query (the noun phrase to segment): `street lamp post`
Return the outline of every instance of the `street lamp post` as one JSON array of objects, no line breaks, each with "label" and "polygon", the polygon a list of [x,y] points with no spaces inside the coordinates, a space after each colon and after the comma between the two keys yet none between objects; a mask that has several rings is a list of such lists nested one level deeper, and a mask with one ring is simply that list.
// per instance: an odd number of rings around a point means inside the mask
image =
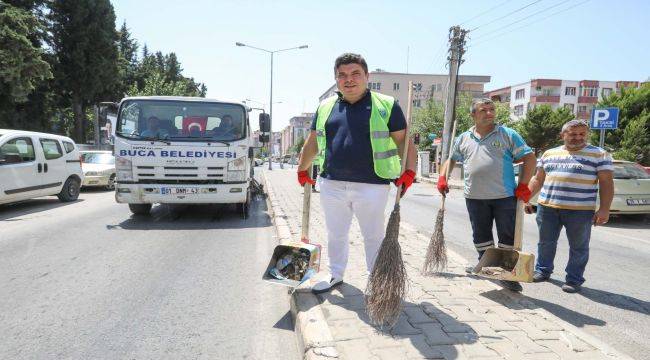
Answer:
[{"label": "street lamp post", "polygon": [[[308,45],[303,45],[295,47],[288,48],[276,50],[269,50],[245,44],[240,42],[236,42],[236,46],[253,48],[257,50],[263,51],[271,55],[270,73],[270,89],[269,112],[270,124],[269,143],[270,145],[269,152],[272,153],[273,139],[272,121],[273,113],[273,59],[275,53],[280,52],[297,49],[304,49],[308,48]],[[270,158],[269,163],[269,170],[272,170],[272,162]]]}]

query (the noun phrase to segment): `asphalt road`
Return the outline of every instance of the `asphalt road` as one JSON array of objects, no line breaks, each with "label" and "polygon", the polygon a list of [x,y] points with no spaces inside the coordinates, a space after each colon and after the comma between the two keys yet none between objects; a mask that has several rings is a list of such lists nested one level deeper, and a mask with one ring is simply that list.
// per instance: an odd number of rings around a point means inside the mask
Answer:
[{"label": "asphalt road", "polygon": [[[555,263],[555,271],[550,282],[535,284],[523,284],[523,293],[539,306],[606,342],[619,350],[639,359],[647,359],[650,352],[650,342],[646,339],[650,329],[650,284],[647,279],[650,274],[650,216],[643,219],[617,218],[613,217],[607,225],[593,228],[590,249],[590,258],[585,275],[586,281],[580,294],[565,294],[560,288],[564,281],[564,270],[568,257],[568,245],[564,230],[560,238]],[[446,201],[445,236],[448,247],[465,258],[472,264],[476,263],[477,255],[472,243],[471,228],[461,190],[452,190]],[[441,200],[434,185],[418,183],[413,185],[401,203],[402,221],[408,223],[430,236],[433,230],[435,219]],[[526,215],[524,225],[523,250],[536,255],[538,234],[534,215]]]},{"label": "asphalt road", "polygon": [[82,193],[79,201],[63,205],[55,198],[42,198],[17,204],[0,206],[0,352],[5,359],[204,359],[300,359],[289,311],[289,300],[286,288],[262,282],[261,275],[277,242],[264,200],[255,202],[251,217],[244,221],[232,208],[217,206],[155,206],[150,217],[133,217],[125,204],[116,204],[112,192],[91,191]]}]

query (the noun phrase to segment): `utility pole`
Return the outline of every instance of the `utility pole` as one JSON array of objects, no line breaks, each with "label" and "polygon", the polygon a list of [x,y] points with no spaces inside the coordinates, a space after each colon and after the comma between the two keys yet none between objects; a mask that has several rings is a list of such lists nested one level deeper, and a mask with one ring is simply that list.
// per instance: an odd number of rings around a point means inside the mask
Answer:
[{"label": "utility pole", "polygon": [[455,120],[455,109],[457,93],[458,77],[460,64],[464,61],[461,56],[465,53],[465,37],[468,31],[463,29],[458,26],[452,26],[449,31],[449,52],[450,54],[448,58],[449,62],[449,85],[446,102],[444,118],[444,124],[441,142],[442,150],[441,159],[441,163],[447,160],[449,155],[450,150],[453,141],[452,126]]}]

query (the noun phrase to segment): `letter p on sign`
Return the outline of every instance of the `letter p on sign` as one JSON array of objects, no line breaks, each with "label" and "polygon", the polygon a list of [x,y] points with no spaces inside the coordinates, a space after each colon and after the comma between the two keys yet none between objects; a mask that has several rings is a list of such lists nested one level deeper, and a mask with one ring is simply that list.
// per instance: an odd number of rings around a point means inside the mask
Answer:
[{"label": "letter p on sign", "polygon": [[619,108],[593,108],[591,116],[591,125],[590,123],[592,129],[616,129],[618,124],[618,116]]}]

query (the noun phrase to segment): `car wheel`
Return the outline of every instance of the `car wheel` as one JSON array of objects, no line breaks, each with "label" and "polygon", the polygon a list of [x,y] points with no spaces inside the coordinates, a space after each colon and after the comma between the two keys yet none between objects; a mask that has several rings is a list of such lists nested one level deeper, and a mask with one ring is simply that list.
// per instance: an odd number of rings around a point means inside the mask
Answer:
[{"label": "car wheel", "polygon": [[147,215],[149,214],[152,207],[152,204],[128,204],[130,210],[133,214],[138,215]]},{"label": "car wheel", "polygon": [[80,183],[75,177],[70,177],[65,182],[61,191],[57,196],[61,202],[71,202],[77,200],[79,195],[80,187]]},{"label": "car wheel", "polygon": [[111,191],[115,189],[115,174],[114,174],[109,178],[108,183],[105,187],[106,190],[111,190]]}]

